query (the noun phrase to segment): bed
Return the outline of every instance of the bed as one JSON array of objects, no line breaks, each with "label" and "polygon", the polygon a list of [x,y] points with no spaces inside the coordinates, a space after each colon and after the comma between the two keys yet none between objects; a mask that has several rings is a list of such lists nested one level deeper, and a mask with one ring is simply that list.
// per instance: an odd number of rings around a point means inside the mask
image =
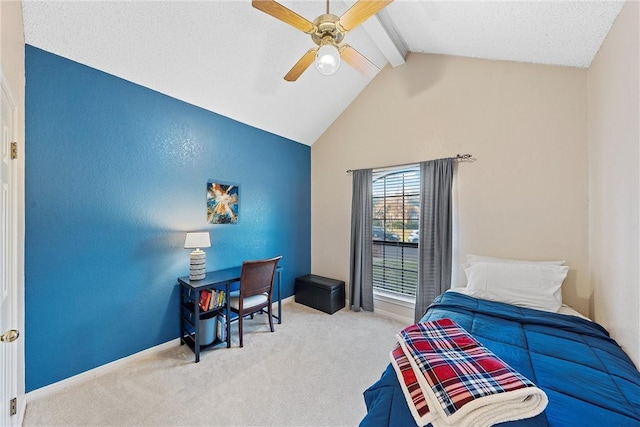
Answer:
[{"label": "bed", "polygon": [[[626,354],[600,325],[578,315],[562,314],[568,310],[561,305],[550,310],[542,310],[509,303],[494,301],[474,296],[473,291],[461,292],[448,291],[442,294],[432,303],[420,322],[427,322],[442,319],[451,319],[507,364],[536,384],[549,397],[545,410],[534,417],[502,423],[515,426],[640,426],[640,373]],[[390,363],[379,380],[363,393],[368,412],[361,422],[361,427],[378,426],[409,426],[416,425],[393,367]]]}]

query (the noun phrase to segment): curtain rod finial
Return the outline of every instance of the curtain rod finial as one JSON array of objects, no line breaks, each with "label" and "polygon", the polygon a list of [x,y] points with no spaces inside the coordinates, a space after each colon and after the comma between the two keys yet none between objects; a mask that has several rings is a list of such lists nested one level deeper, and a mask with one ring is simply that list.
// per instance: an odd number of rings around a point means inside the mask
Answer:
[{"label": "curtain rod finial", "polygon": [[474,162],[476,159],[470,154],[457,154],[455,158],[456,160],[461,161]]}]

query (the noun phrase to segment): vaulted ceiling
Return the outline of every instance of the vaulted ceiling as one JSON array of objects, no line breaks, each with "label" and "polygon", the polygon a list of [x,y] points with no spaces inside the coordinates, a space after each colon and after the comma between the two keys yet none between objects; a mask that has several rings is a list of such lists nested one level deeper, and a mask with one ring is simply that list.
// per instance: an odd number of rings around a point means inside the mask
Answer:
[{"label": "vaulted ceiling", "polygon": [[[321,76],[312,65],[296,82],[286,82],[283,77],[306,51],[315,46],[308,35],[252,7],[250,0],[204,1],[95,0],[47,1],[23,0],[25,40],[29,44],[258,128],[309,145],[313,144],[371,80],[343,63],[334,76]],[[587,68],[590,64],[620,11],[625,1],[514,0],[510,1],[395,0],[381,12],[347,34],[344,40],[380,68],[402,66],[406,52],[427,53]],[[325,0],[281,0],[281,4],[311,21],[327,11]],[[330,12],[339,16],[352,6],[353,1],[331,0]]]}]

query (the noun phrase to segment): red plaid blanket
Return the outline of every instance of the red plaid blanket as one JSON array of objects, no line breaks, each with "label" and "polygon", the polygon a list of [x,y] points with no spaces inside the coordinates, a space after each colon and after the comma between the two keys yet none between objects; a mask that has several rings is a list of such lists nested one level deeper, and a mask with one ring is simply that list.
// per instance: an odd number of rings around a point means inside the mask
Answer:
[{"label": "red plaid blanket", "polygon": [[391,361],[397,374],[409,407],[418,425],[431,423],[435,426],[461,425],[468,426],[492,425],[501,422],[533,417],[543,411],[547,404],[547,396],[529,380],[514,370],[478,342],[472,336],[450,319],[441,319],[408,326],[397,335],[398,342],[391,352]]}]

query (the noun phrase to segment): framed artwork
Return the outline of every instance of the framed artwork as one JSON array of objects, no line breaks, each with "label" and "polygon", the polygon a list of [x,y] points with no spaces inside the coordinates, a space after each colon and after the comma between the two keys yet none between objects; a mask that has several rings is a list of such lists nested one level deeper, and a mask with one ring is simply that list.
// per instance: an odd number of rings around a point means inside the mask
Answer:
[{"label": "framed artwork", "polygon": [[207,222],[210,224],[236,224],[238,221],[239,199],[239,187],[236,185],[219,183],[212,181],[207,181]]}]

